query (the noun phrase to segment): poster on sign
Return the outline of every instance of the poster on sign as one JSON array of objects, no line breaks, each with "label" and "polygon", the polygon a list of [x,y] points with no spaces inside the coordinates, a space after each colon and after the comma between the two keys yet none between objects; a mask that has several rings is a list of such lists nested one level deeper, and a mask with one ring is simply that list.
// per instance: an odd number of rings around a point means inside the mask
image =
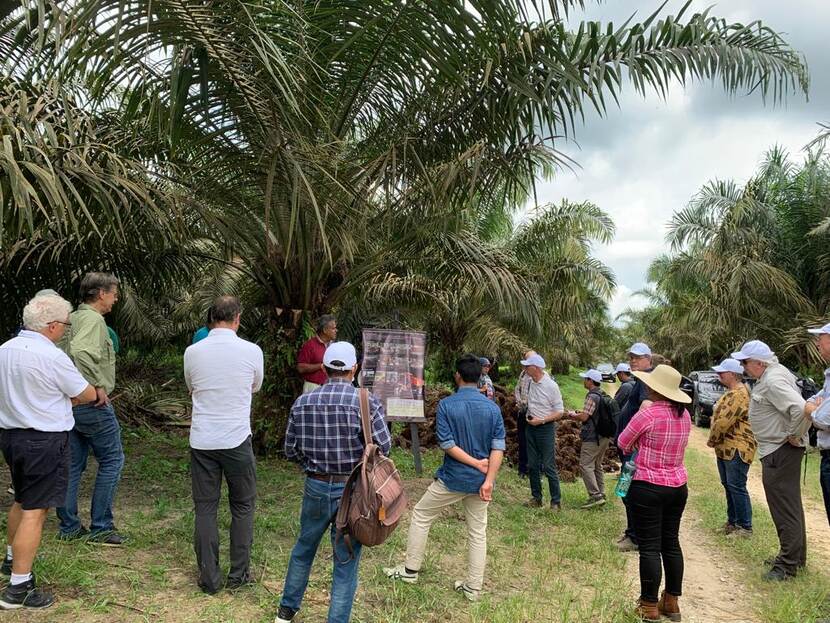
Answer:
[{"label": "poster on sign", "polygon": [[426,333],[413,331],[378,329],[363,329],[363,358],[360,376],[360,385],[383,401],[388,421],[417,422],[426,421],[424,410],[424,367],[426,344]]}]

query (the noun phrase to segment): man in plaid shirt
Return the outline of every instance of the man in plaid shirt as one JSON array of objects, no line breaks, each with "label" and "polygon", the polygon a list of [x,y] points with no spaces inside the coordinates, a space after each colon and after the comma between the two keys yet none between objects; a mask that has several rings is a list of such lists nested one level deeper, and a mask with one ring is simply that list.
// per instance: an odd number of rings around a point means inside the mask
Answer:
[{"label": "man in plaid shirt", "polygon": [[[291,409],[286,432],[285,451],[287,457],[300,463],[306,473],[298,539],[292,551],[276,623],[290,622],[300,607],[317,550],[324,533],[330,529],[334,541],[334,520],[337,514],[345,483],[350,473],[360,462],[364,449],[358,390],[352,384],[356,368],[355,348],[347,342],[335,342],[327,347],[322,360],[329,380],[319,388],[298,398]],[[352,557],[342,541],[334,551],[333,575],[328,623],[345,623],[349,621],[358,581],[358,567],[361,551],[360,543],[354,541]],[[381,402],[374,396],[369,396],[372,438],[384,454],[389,454],[391,440]]]},{"label": "man in plaid shirt", "polygon": [[598,411],[601,407],[603,397],[601,390],[602,375],[597,369],[590,369],[579,375],[583,380],[583,385],[588,392],[581,412],[571,413],[572,417],[582,422],[580,433],[581,447],[579,462],[583,479],[589,498],[580,508],[587,509],[604,505],[606,501],[604,486],[604,476],[602,462],[610,442],[610,437],[600,437],[596,425]]}]

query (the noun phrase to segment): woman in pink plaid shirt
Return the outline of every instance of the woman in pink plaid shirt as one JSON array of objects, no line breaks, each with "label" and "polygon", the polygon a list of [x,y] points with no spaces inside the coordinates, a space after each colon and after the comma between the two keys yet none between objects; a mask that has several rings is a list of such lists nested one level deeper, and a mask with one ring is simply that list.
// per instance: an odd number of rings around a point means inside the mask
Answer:
[{"label": "woman in pink plaid shirt", "polygon": [[[690,416],[684,405],[692,400],[680,390],[681,374],[668,365],[659,365],[651,372],[633,372],[649,388],[649,398],[619,436],[618,445],[624,453],[629,454],[637,450],[635,461],[636,470],[627,497],[639,545],[639,556],[641,591],[636,613],[644,621],[659,621],[662,614],[673,621],[681,621],[678,599],[682,592],[684,562],[679,540],[679,526],[688,496],[686,469],[683,462],[691,425]],[[658,602],[658,594],[663,568],[666,576],[665,589]]]}]

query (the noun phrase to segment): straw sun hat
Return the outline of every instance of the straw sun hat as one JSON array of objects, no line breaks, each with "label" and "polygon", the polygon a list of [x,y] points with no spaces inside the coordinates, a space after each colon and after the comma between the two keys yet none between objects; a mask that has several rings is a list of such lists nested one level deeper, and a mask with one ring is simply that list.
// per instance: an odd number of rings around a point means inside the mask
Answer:
[{"label": "straw sun hat", "polygon": [[691,398],[679,389],[682,380],[682,376],[677,370],[670,366],[666,365],[659,365],[651,372],[643,372],[637,371],[633,372],[634,376],[642,381],[649,387],[666,398],[673,401],[681,403],[691,403]]}]

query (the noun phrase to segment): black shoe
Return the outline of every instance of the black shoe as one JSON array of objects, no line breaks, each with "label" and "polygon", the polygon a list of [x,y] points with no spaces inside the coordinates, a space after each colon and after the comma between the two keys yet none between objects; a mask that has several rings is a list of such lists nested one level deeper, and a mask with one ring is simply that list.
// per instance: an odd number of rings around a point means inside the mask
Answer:
[{"label": "black shoe", "polygon": [[247,572],[242,578],[233,578],[229,576],[226,580],[225,588],[229,590],[235,590],[252,583],[252,579]]},{"label": "black shoe", "polygon": [[198,585],[202,592],[208,595],[214,595],[219,592],[221,587],[209,587],[199,582]]},{"label": "black shoe", "polygon": [[775,566],[761,577],[767,581],[774,582],[778,582],[787,581],[793,578],[795,575],[786,571],[780,567]]},{"label": "black shoe", "polygon": [[111,547],[120,547],[124,545],[127,540],[127,537],[116,532],[115,530],[110,531],[103,531],[89,534],[88,542]]},{"label": "black shoe", "polygon": [[6,556],[0,568],[0,571],[3,575],[10,576],[12,572],[12,565],[13,559],[7,555]]},{"label": "black shoe", "polygon": [[280,606],[278,612],[275,623],[290,623],[296,614],[298,612],[286,606]]},{"label": "black shoe", "polygon": [[40,609],[50,607],[54,602],[54,598],[52,594],[36,588],[34,577],[23,584],[15,585],[8,585],[0,595],[0,609],[9,610],[14,609],[25,608]]},{"label": "black shoe", "polygon": [[71,541],[81,539],[88,537],[90,533],[83,525],[77,531],[70,533],[59,532],[57,536],[58,540],[67,541]]}]

